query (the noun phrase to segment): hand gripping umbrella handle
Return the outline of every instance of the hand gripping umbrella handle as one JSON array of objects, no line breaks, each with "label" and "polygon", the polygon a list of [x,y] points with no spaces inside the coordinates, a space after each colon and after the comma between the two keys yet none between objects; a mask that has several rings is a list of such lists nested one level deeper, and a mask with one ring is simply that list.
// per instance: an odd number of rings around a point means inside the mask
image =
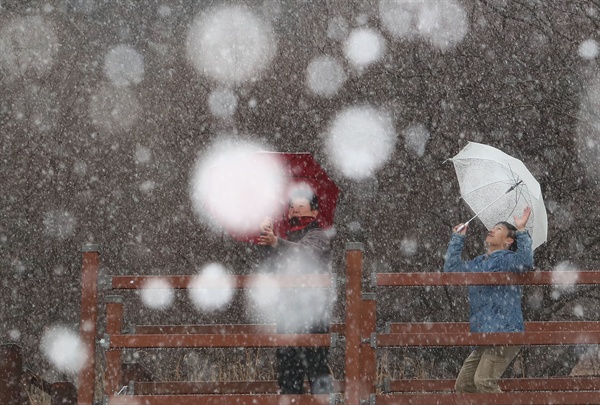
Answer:
[{"label": "hand gripping umbrella handle", "polygon": [[460,226],[456,231],[458,233],[460,233],[467,225],[468,227],[469,222],[473,219],[476,217],[474,217],[468,221]]},{"label": "hand gripping umbrella handle", "polygon": [[501,195],[481,210],[478,212],[471,218],[457,229],[456,232],[461,232],[472,220],[476,218],[484,211],[488,208],[505,195],[516,188],[519,185],[524,181],[522,180],[521,180],[509,188],[505,193]]}]

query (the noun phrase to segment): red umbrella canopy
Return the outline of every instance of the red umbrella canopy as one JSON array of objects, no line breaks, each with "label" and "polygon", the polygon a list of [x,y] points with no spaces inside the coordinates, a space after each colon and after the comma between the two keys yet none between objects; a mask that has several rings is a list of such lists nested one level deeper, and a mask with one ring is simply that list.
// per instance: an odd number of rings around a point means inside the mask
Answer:
[{"label": "red umbrella canopy", "polygon": [[[322,167],[318,164],[310,153],[286,153],[261,151],[256,153],[270,158],[275,157],[280,161],[288,176],[285,194],[280,199],[282,205],[272,217],[276,234],[284,237],[288,227],[287,208],[291,195],[298,189],[308,189],[319,198],[319,212],[317,219],[322,229],[327,229],[333,226],[335,211],[340,191],[339,187],[333,182]],[[232,234],[237,240],[255,242],[259,234],[258,226],[256,234],[243,236]]]}]

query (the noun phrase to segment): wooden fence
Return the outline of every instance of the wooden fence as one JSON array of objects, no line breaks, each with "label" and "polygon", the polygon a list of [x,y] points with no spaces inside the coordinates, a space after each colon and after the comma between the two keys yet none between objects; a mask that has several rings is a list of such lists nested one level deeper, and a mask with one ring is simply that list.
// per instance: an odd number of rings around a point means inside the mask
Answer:
[{"label": "wooden fence", "polygon": [[[600,404],[600,377],[559,377],[506,379],[501,381],[502,394],[459,394],[453,392],[453,380],[386,380],[382,387],[376,385],[377,349],[391,347],[409,347],[493,345],[600,345],[600,322],[528,322],[524,333],[470,333],[467,324],[458,322],[430,323],[389,323],[384,330],[377,330],[377,302],[375,292],[363,292],[363,246],[359,243],[349,243],[346,248],[346,298],[345,323],[333,325],[329,334],[301,335],[276,334],[275,325],[136,325],[124,333],[123,298],[114,292],[140,288],[154,276],[112,276],[102,281],[111,293],[105,297],[106,335],[97,337],[99,246],[88,245],[83,248],[81,323],[80,334],[92,356],[81,370],[79,376],[78,404],[92,405],[94,400],[95,363],[97,350],[105,355],[106,370],[103,376],[102,403],[106,405],[145,404],[214,405],[346,404],[352,405],[449,404]],[[278,395],[275,381],[220,382],[170,381],[156,381],[152,375],[139,372],[122,363],[122,350],[139,348],[218,348],[301,346],[320,347],[339,345],[345,346],[344,381],[334,381],[334,393],[330,395]],[[522,275],[503,273],[381,273],[372,275],[371,289],[461,285],[510,285],[600,284],[600,272],[551,272],[538,271]],[[308,277],[280,277],[280,286],[329,287],[333,281],[329,275],[316,275]],[[256,276],[229,276],[231,284],[240,289],[249,288],[256,280]],[[175,288],[184,289],[190,284],[191,276],[160,276]]]},{"label": "wooden fence", "polygon": [[[386,380],[382,394],[370,394],[370,403],[379,405],[404,404],[594,404],[600,403],[600,376],[587,377],[562,377],[505,379],[500,381],[500,387],[505,392],[496,394],[461,394],[453,392],[454,380]],[[594,345],[600,343],[600,322],[526,322],[524,333],[470,333],[468,323],[458,322],[418,323],[392,323],[387,325],[385,331],[371,335],[369,342],[372,348],[391,347],[431,347],[493,345],[546,346],[575,345]],[[372,275],[372,284],[377,287],[420,287],[443,286],[493,285],[569,285],[600,284],[600,272],[587,271],[577,272],[559,272],[537,271],[524,274],[506,273],[381,273]]]}]

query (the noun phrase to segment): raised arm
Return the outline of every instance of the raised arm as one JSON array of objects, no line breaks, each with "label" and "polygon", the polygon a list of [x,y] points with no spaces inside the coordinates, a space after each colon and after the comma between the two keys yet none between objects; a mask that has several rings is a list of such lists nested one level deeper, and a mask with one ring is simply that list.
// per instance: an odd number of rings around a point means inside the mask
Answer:
[{"label": "raised arm", "polygon": [[513,272],[522,273],[533,269],[534,263],[532,245],[532,240],[529,234],[525,229],[527,223],[531,214],[531,208],[527,206],[520,217],[515,216],[514,220],[517,231],[516,233],[517,247],[515,254],[510,256],[507,270]]},{"label": "raised arm", "polygon": [[329,254],[331,249],[330,239],[324,230],[318,228],[311,230],[298,242],[292,242],[282,238],[277,237],[274,233],[272,227],[272,223],[267,218],[261,225],[261,235],[258,240],[258,245],[269,246],[280,252],[284,252],[290,249],[306,249],[315,254],[322,255]]},{"label": "raised arm", "polygon": [[528,232],[524,230],[520,230],[516,232],[517,245],[517,249],[514,255],[507,256],[507,261],[506,270],[512,272],[521,273],[533,270],[534,264],[532,245],[532,241]]},{"label": "raised arm", "polygon": [[468,271],[466,264],[462,261],[461,256],[468,227],[468,225],[463,228],[459,233],[458,229],[464,224],[460,224],[454,227],[452,236],[445,255],[444,272],[464,272]]}]

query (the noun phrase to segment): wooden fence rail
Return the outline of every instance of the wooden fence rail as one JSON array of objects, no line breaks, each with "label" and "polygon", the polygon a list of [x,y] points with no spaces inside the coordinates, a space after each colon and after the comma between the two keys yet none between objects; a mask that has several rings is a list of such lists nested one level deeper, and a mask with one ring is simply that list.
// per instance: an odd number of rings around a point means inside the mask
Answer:
[{"label": "wooden fence rail", "polygon": [[[585,377],[525,378],[500,380],[500,386],[505,392],[497,394],[461,394],[453,392],[454,380],[386,380],[381,395],[371,391],[368,401],[369,405],[407,404],[600,404],[600,376]],[[525,322],[525,332],[515,333],[471,333],[467,322],[388,323],[382,333],[373,333],[369,336],[363,335],[363,342],[367,343],[374,349],[385,347],[433,347],[495,345],[521,345],[525,346],[548,345],[600,345],[600,322]],[[371,284],[372,288],[393,287],[397,288],[484,285],[549,285],[562,286],[595,285],[600,284],[600,271],[536,271],[522,274],[508,273],[445,273],[433,272],[411,273],[371,273]]]},{"label": "wooden fence rail", "polygon": [[[453,392],[454,380],[385,380],[384,386],[376,387],[377,350],[388,347],[406,347],[494,345],[600,345],[600,322],[527,322],[524,333],[470,333],[468,324],[463,322],[389,323],[380,331],[377,327],[377,291],[381,288],[398,288],[481,285],[600,285],[600,272],[550,272],[538,271],[521,275],[509,273],[380,273],[371,275],[371,286],[363,290],[363,244],[349,243],[346,250],[345,289],[346,303],[344,324],[333,324],[330,333],[313,335],[278,334],[274,325],[125,325],[123,299],[113,292],[143,288],[152,279],[166,280],[173,288],[185,289],[194,280],[194,276],[112,276],[98,280],[98,250],[95,245],[83,248],[82,303],[81,335],[89,349],[103,348],[106,360],[102,400],[105,405],[138,404],[268,405],[295,404],[397,405],[404,404],[600,404],[600,377],[561,377],[504,379],[499,384],[506,391],[500,394],[459,394]],[[335,394],[329,395],[278,395],[276,381],[165,382],[136,378],[134,373],[127,371],[122,361],[122,350],[130,348],[183,348],[313,346],[344,345],[344,381],[334,381]],[[315,288],[328,288],[336,282],[329,274],[297,277],[281,276],[277,283],[283,288],[304,286]],[[79,374],[79,405],[93,405],[94,355]],[[98,285],[113,291],[105,298],[106,312],[106,335],[96,336],[98,316]],[[254,288],[261,280],[260,276],[228,276],[226,281],[233,288]],[[206,282],[201,288],[219,288],[221,283]]]}]

